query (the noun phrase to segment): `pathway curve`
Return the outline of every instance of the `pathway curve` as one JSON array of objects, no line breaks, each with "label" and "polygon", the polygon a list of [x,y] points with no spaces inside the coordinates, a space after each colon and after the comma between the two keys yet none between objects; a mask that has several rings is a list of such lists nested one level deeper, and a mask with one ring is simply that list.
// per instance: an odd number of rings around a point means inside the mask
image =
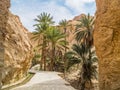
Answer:
[{"label": "pathway curve", "polygon": [[58,77],[58,73],[56,72],[37,72],[30,81],[26,84],[13,89],[11,90],[77,90],[75,89],[74,88],[70,86],[71,85],[59,76]]}]

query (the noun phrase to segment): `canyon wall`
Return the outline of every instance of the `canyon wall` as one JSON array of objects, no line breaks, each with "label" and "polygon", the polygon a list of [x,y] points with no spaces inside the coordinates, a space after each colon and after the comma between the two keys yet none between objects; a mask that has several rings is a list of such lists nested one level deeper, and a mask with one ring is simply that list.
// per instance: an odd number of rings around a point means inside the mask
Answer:
[{"label": "canyon wall", "polygon": [[120,0],[96,0],[96,4],[97,8],[95,24],[94,37],[94,42],[96,49],[97,54],[99,59],[99,84],[100,90],[120,90]]},{"label": "canyon wall", "polygon": [[5,53],[4,46],[5,37],[6,33],[5,35],[6,31],[6,27],[8,19],[8,8],[10,7],[10,3],[9,2],[11,1],[7,0],[0,0],[0,87],[0,89],[2,85],[1,84],[2,84],[2,80],[5,73],[4,72],[4,59],[5,61],[4,56],[4,51]]},{"label": "canyon wall", "polygon": [[0,33],[0,38],[3,38],[3,40],[0,45],[0,48],[4,48],[0,50],[4,51],[2,52],[0,52],[0,60],[3,61],[4,68],[2,70],[1,68],[2,72],[0,75],[2,76],[2,82],[3,84],[7,84],[15,82],[24,77],[27,73],[28,69],[29,69],[31,64],[31,60],[33,56],[32,51],[32,45],[30,40],[28,36],[28,31],[22,24],[18,16],[14,15],[8,10],[10,5],[10,1],[8,0],[1,0],[0,3],[0,10],[2,7],[2,10],[0,12],[0,31],[2,34]]}]

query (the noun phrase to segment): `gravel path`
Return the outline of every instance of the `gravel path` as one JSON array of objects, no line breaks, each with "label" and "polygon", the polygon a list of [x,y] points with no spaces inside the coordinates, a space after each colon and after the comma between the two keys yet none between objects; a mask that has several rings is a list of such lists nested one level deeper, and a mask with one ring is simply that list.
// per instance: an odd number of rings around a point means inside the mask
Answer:
[{"label": "gravel path", "polygon": [[58,77],[58,73],[56,72],[37,72],[30,81],[26,84],[22,86],[20,86],[16,88],[12,89],[13,90],[76,90],[72,87],[71,87],[69,83],[64,80],[59,76]]}]

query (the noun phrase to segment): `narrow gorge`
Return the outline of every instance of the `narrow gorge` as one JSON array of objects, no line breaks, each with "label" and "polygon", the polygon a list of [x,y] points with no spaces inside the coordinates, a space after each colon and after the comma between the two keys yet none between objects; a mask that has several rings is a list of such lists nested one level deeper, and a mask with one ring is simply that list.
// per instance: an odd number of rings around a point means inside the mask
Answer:
[{"label": "narrow gorge", "polygon": [[[31,66],[32,60],[34,56],[33,48],[38,44],[38,42],[31,40],[32,35],[22,24],[20,20],[19,16],[12,14],[9,9],[10,9],[10,0],[0,0],[0,90],[2,85],[6,85],[20,80],[26,76]],[[99,90],[120,90],[120,0],[96,0],[96,6],[97,8],[95,16],[94,34],[94,44],[96,49],[96,53],[99,59]],[[68,30],[72,28],[72,30],[75,30],[75,26],[78,22],[77,21],[85,14],[80,14],[82,15],[76,16],[73,20],[69,20],[68,23],[73,26],[69,26],[65,29]],[[65,39],[70,43],[69,47],[72,48],[72,44],[76,43],[74,39],[74,31],[67,31],[68,37]],[[61,30],[63,29],[64,31],[63,27]]]}]

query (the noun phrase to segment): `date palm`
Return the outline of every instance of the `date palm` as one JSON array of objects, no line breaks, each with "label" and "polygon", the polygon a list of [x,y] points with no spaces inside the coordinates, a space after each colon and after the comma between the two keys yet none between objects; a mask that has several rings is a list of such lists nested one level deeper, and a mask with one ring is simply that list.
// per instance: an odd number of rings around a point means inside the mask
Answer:
[{"label": "date palm", "polygon": [[66,35],[65,34],[60,32],[60,30],[58,30],[58,29],[54,27],[50,27],[47,31],[46,33],[46,37],[48,41],[50,44],[52,53],[51,64],[50,69],[53,70],[55,61],[55,54],[56,48],[58,48],[61,49],[59,48],[64,49],[64,46],[65,48],[67,43],[64,39]]},{"label": "date palm", "polygon": [[90,16],[90,14],[84,16],[79,20],[80,24],[77,24],[76,27],[76,33],[75,31],[76,36],[75,37],[76,41],[80,42],[78,43],[83,43],[88,46],[92,46],[93,44],[93,27],[94,21],[94,17]]},{"label": "date palm", "polygon": [[92,51],[91,51],[93,44],[93,31],[94,17],[91,17],[90,14],[84,16],[79,20],[80,24],[76,25],[76,33],[75,31],[76,35],[75,38],[78,44],[80,44],[79,48],[80,46],[81,48],[81,53],[84,53],[82,54],[81,55],[81,56],[83,60],[82,70],[81,75],[81,90],[84,90],[85,88],[85,84],[88,80],[91,84],[92,83],[91,81],[93,68],[92,67]]},{"label": "date palm", "polygon": [[73,52],[72,54],[74,55],[75,59],[77,62],[80,61],[82,62],[80,62],[82,65],[80,76],[80,90],[85,90],[86,83],[90,84],[90,87],[92,85],[92,81],[90,81],[94,78],[98,78],[95,76],[97,75],[96,66],[95,67],[94,63],[97,62],[97,58],[95,54],[94,55],[94,50],[91,54],[91,58],[89,58],[89,49],[87,48],[86,47],[84,44],[74,44],[72,48]]},{"label": "date palm", "polygon": [[[41,43],[42,49],[42,53],[41,62],[41,66],[40,64],[42,70],[42,66],[44,62],[44,70],[46,70],[46,55],[45,55],[47,43],[46,41],[46,37],[45,33],[49,28],[50,26],[54,24],[53,17],[51,15],[44,12],[42,13],[40,15],[36,16],[38,17],[34,20],[38,23],[34,25],[36,28],[34,32],[32,33],[36,36],[34,36],[36,40],[37,39],[39,41],[43,40],[42,41],[42,45]],[[39,44],[40,46],[40,43]]]},{"label": "date palm", "polygon": [[67,20],[65,18],[63,21],[62,19],[59,23],[60,26],[64,29],[64,33],[66,33],[67,27],[69,25]]},{"label": "date palm", "polygon": [[[59,24],[63,29],[64,33],[67,34],[66,32],[67,28],[69,25],[68,21],[65,19],[63,21],[62,19],[59,23]],[[65,63],[64,68],[65,66],[64,73],[64,78],[65,76],[67,67],[67,63],[65,55],[64,56],[64,65]],[[65,48],[65,54],[67,52],[67,48]],[[66,38],[65,36],[65,40],[66,42]]]}]

